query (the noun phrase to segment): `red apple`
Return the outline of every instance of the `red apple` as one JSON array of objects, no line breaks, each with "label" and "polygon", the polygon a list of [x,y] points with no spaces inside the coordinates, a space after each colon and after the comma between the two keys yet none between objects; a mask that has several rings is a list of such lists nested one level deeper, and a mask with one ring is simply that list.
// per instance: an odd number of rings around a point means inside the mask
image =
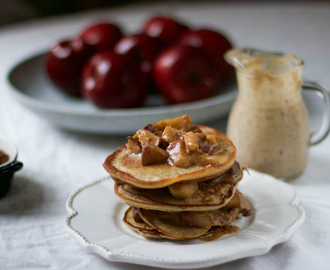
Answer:
[{"label": "red apple", "polygon": [[161,42],[155,38],[153,38],[144,34],[138,34],[124,37],[118,42],[114,48],[114,51],[117,53],[129,56],[133,58],[139,66],[145,75],[145,79],[147,80],[149,85],[148,87],[150,93],[155,93],[156,91],[155,87],[151,73],[151,69],[155,58],[164,48]]},{"label": "red apple", "polygon": [[153,73],[156,84],[159,89],[162,96],[171,104],[190,102],[210,97],[216,93],[219,79],[219,74],[218,74],[214,63],[202,49],[189,46],[172,46],[161,53],[157,58],[154,64]]},{"label": "red apple", "polygon": [[146,22],[143,29],[143,33],[147,35],[158,39],[166,45],[166,46],[171,45],[186,31],[189,29],[187,26],[182,23],[175,20],[175,19],[168,17],[158,16],[152,18]]},{"label": "red apple", "polygon": [[94,48],[89,45],[85,43],[79,38],[73,40],[67,40],[58,42],[48,53],[46,59],[46,71],[51,80],[62,90],[66,93],[70,95],[77,96],[81,96],[81,71],[83,66],[88,59],[94,52]]},{"label": "red apple", "polygon": [[138,63],[140,67],[143,72],[149,72],[156,56],[160,53],[163,48],[162,44],[156,39],[151,37],[144,34],[138,34],[124,37],[115,45],[114,50],[117,53],[127,55],[131,57]]},{"label": "red apple", "polygon": [[199,48],[205,51],[209,56],[211,58],[216,62],[218,71],[221,77],[223,82],[225,78],[231,79],[234,73],[234,68],[225,61],[223,56],[226,51],[232,48],[230,41],[222,34],[218,32],[208,29],[200,29],[198,30],[194,30],[186,31],[178,40],[177,44],[182,45],[187,45]]},{"label": "red apple", "polygon": [[84,67],[82,77],[83,93],[84,97],[92,101],[97,107],[104,108],[126,108],[143,106],[148,90],[145,81],[143,79],[143,73],[133,59],[128,56],[118,54],[110,50],[98,53],[91,57]]},{"label": "red apple", "polygon": [[96,48],[97,51],[100,51],[109,49],[113,48],[116,43],[123,37],[123,34],[121,30],[117,25],[110,23],[99,23],[90,26],[84,30],[83,31],[80,36],[85,42],[91,45]]}]

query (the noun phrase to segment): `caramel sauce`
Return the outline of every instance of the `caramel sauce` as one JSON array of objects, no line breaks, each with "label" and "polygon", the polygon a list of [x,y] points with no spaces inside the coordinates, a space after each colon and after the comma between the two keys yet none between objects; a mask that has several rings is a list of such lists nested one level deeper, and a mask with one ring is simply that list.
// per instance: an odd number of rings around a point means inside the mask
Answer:
[{"label": "caramel sauce", "polygon": [[0,165],[6,163],[9,159],[9,157],[6,153],[1,150],[0,151]]},{"label": "caramel sauce", "polygon": [[[200,192],[199,194],[202,198],[202,203],[206,203],[204,204],[210,203],[210,199],[211,195],[221,194],[223,193],[222,191],[226,184],[229,184],[229,186],[232,186],[242,179],[243,175],[238,163],[236,161],[233,166],[227,171],[223,174],[213,179],[198,183]],[[227,197],[230,197],[232,195],[230,191],[228,194],[227,192]]]},{"label": "caramel sauce", "polygon": [[136,208],[134,208],[133,211],[133,218],[135,222],[140,223],[144,223],[144,222],[139,213],[139,210]]},{"label": "caramel sauce", "polygon": [[205,236],[200,237],[199,240],[204,241],[213,241],[222,237],[228,234],[231,234],[239,231],[241,229],[237,226],[233,225],[225,225],[227,226],[216,227],[212,227],[209,231],[207,235]]}]

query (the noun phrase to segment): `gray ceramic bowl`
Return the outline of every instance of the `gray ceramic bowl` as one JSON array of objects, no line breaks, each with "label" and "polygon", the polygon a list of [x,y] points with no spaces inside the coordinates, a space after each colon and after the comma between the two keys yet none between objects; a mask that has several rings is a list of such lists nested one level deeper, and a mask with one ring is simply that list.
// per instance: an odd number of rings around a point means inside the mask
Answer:
[{"label": "gray ceramic bowl", "polygon": [[17,161],[18,153],[17,147],[16,146],[13,142],[6,138],[0,135],[0,150],[7,154],[10,157],[7,161],[2,164],[0,164],[0,199],[4,197],[8,192],[10,188],[14,174],[16,171],[20,170],[23,166],[22,162]]}]

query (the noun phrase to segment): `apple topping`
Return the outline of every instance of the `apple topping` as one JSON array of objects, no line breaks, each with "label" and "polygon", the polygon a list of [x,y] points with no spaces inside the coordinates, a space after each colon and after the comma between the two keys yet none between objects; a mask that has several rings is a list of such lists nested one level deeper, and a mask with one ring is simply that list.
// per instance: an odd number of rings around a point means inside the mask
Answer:
[{"label": "apple topping", "polygon": [[176,129],[171,127],[172,126],[166,126],[163,132],[162,137],[166,142],[170,143],[174,141],[181,140],[182,140],[182,138],[186,133],[185,131]]},{"label": "apple topping", "polygon": [[193,133],[199,138],[200,142],[204,141],[206,137],[204,133]]},{"label": "apple topping", "polygon": [[195,125],[191,125],[187,130],[187,132],[191,131],[195,133],[201,133],[202,134],[203,133],[199,126]]},{"label": "apple topping", "polygon": [[187,183],[179,182],[174,184],[173,184],[168,187],[170,192],[175,198],[184,199],[188,198],[194,195],[194,194],[198,189],[198,184],[196,183]]},{"label": "apple topping", "polygon": [[212,144],[216,144],[217,142],[216,136],[212,134],[207,134],[206,136],[206,140],[210,141]]},{"label": "apple topping", "polygon": [[184,168],[187,168],[191,166],[188,151],[186,150],[186,146],[183,140],[177,140],[177,141],[171,142],[167,149],[167,151],[169,154],[168,163],[173,166]]},{"label": "apple topping", "polygon": [[147,130],[154,134],[155,135],[160,136],[162,135],[162,131],[157,129],[158,128],[155,128],[153,124],[149,124],[147,125],[143,128],[143,129]]},{"label": "apple topping", "polygon": [[138,130],[133,137],[128,137],[127,150],[127,154],[138,154],[142,153],[141,158],[141,162],[142,166],[161,164],[168,164],[175,167],[186,168],[193,166],[214,166],[218,164],[218,160],[216,156],[224,151],[227,145],[210,132],[203,133],[200,127],[191,125],[191,118],[187,115],[173,119],[167,118],[153,124],[149,124],[142,129]]},{"label": "apple topping", "polygon": [[130,153],[137,154],[141,153],[142,149],[141,150],[141,145],[139,141],[132,138],[133,137],[128,137],[127,150]]},{"label": "apple topping", "polygon": [[184,116],[172,119],[171,118],[167,118],[159,121],[153,124],[154,128],[158,129],[159,130],[164,131],[165,127],[170,126],[176,129],[181,130],[187,130],[189,127],[191,123],[191,119],[188,115],[184,115]]},{"label": "apple topping", "polygon": [[144,166],[156,164],[160,164],[165,163],[169,155],[169,153],[165,150],[153,144],[151,144],[147,143],[143,148],[141,158],[142,166]]},{"label": "apple topping", "polygon": [[133,137],[134,139],[138,139],[142,146],[143,148],[148,142],[148,144],[152,144],[158,146],[159,146],[161,138],[155,135],[151,132],[147,130],[143,129],[139,129]]},{"label": "apple topping", "polygon": [[190,131],[190,132],[185,133],[183,136],[183,138],[185,142],[186,147],[188,151],[194,151],[198,149],[199,147],[199,142],[200,140],[198,136],[194,133]]}]

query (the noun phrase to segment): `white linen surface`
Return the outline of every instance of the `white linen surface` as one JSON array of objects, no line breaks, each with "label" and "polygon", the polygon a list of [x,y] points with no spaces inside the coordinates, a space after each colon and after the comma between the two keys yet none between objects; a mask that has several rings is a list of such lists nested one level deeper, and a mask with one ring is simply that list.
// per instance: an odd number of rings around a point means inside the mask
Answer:
[{"label": "white linen surface", "polygon": [[[170,11],[196,25],[209,25],[223,29],[230,35],[237,46],[248,46],[270,50],[294,52],[305,60],[304,76],[321,81],[330,87],[330,54],[329,50],[330,38],[330,4],[289,4],[275,5],[258,3],[254,4],[212,4],[208,5],[196,4],[182,4],[169,8],[159,5],[148,7],[138,5],[129,7],[51,19],[24,24],[0,29],[0,134],[11,138],[19,147],[19,160],[24,163],[24,168],[16,174],[10,193],[0,201],[0,269],[146,269],[146,267],[122,263],[110,262],[97,255],[86,250],[64,230],[64,222],[67,215],[65,204],[69,195],[80,187],[107,175],[101,165],[107,155],[125,142],[126,137],[83,134],[57,129],[13,100],[8,93],[8,87],[5,81],[9,67],[17,61],[40,50],[47,48],[60,38],[76,33],[90,21],[107,16],[123,22],[129,31],[134,31],[143,20],[155,11]],[[330,234],[329,230],[330,218],[330,137],[323,142],[311,148],[309,163],[303,175],[289,183],[297,190],[301,204],[306,212],[306,220],[287,242],[275,246],[265,255],[237,260],[209,269],[329,269],[330,257]],[[226,119],[220,119],[211,125],[225,132]],[[318,124],[316,113],[311,111],[312,128],[316,128]],[[66,29],[62,26],[67,24],[71,24]]]}]

